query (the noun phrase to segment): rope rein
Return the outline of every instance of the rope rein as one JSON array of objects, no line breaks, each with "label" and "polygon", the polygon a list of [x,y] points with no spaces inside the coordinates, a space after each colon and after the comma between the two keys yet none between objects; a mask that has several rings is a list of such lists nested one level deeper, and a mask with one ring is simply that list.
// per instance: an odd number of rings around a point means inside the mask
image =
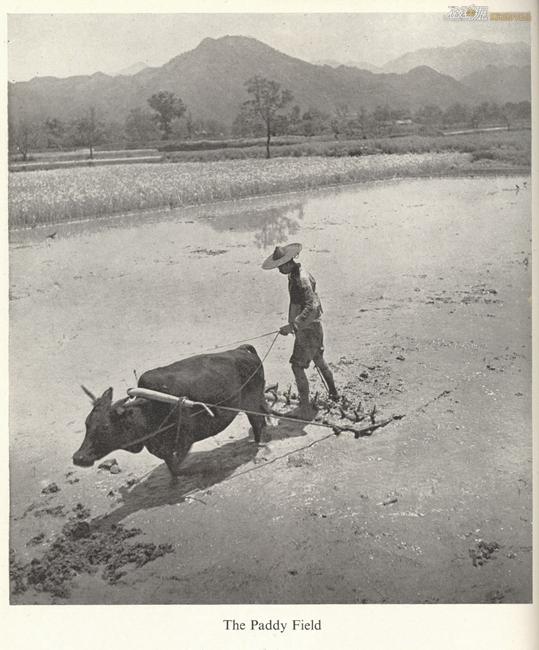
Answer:
[{"label": "rope rein", "polygon": [[[280,330],[275,330],[270,332],[269,332],[256,336],[249,338],[244,339],[231,342],[226,344],[213,347],[212,350],[220,349],[234,345],[238,345],[246,342],[263,338],[272,334],[279,334]],[[208,350],[209,353],[211,350]]]},{"label": "rope rein", "polygon": [[230,342],[225,344],[217,345],[209,349],[202,350],[197,352],[190,351],[186,351],[185,354],[189,354],[194,356],[204,354],[210,353],[215,351],[244,343],[251,341],[260,339],[273,334],[278,334],[280,330],[274,330],[269,332],[255,336],[243,339]]},{"label": "rope rein", "polygon": [[[279,335],[279,330],[277,330],[274,338],[264,356],[256,368],[242,385],[233,393],[227,397],[212,405],[214,407],[215,407],[229,400],[233,397],[240,393],[242,389],[246,386],[257,373],[262,366],[272,349]],[[191,414],[190,418],[194,416],[203,411],[199,410],[192,414]],[[276,332],[271,332],[261,336],[267,336]]]}]

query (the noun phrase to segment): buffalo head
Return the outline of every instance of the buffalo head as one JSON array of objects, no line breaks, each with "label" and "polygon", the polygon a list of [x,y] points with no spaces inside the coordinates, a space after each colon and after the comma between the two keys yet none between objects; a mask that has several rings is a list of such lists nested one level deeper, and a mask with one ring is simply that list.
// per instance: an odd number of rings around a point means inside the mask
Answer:
[{"label": "buffalo head", "polygon": [[127,398],[112,403],[113,388],[108,388],[101,397],[97,398],[89,391],[83,387],[84,392],[89,396],[93,403],[93,407],[86,419],[86,434],[82,444],[73,456],[73,463],[78,466],[89,467],[96,461],[116,450],[123,449],[135,453],[140,452],[144,446],[142,442],[136,443],[131,442],[147,434],[147,421],[143,411],[143,400]]}]

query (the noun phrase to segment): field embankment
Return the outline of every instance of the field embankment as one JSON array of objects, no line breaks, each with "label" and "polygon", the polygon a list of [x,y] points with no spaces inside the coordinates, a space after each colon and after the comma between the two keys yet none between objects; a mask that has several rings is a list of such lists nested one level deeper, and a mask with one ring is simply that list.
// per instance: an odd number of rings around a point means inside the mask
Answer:
[{"label": "field embankment", "polygon": [[450,173],[470,165],[470,155],[454,152],[331,158],[323,157],[195,163],[141,164],[83,169],[61,169],[9,175],[9,220],[11,228],[32,227],[37,225],[145,210],[182,207],[217,201],[311,189],[325,186],[392,178]]},{"label": "field embankment", "polygon": [[[281,157],[326,156],[331,157],[374,155],[378,154],[431,153],[452,152],[469,153],[480,158],[490,159],[518,166],[531,166],[531,132],[529,128],[522,128],[517,130],[505,130],[487,131],[479,129],[457,134],[447,134],[425,135],[413,134],[381,137],[333,139],[309,138],[294,142],[283,140],[276,140],[272,145],[272,157]],[[201,161],[254,158],[264,158],[266,153],[264,143],[234,146],[230,142],[225,149],[192,150],[192,145],[186,148],[182,147],[175,151],[164,151],[165,160],[173,162]]]},{"label": "field embankment", "polygon": [[[510,130],[500,127],[490,127],[479,129],[467,129],[460,132],[448,133],[419,134],[415,133],[382,136],[333,138],[326,135],[309,137],[301,136],[286,136],[274,138],[271,143],[271,157],[294,157],[317,156],[337,157],[373,155],[383,153],[391,154],[456,152],[473,154],[474,158],[490,160],[520,168],[531,166],[531,132],[528,124]],[[132,164],[140,162],[200,162],[266,158],[265,140],[261,138],[240,138],[227,140],[193,140],[176,142],[172,141],[146,149],[96,150],[94,158],[90,160],[88,150],[33,152],[26,162],[10,160],[10,171],[27,171],[110,164]]]}]

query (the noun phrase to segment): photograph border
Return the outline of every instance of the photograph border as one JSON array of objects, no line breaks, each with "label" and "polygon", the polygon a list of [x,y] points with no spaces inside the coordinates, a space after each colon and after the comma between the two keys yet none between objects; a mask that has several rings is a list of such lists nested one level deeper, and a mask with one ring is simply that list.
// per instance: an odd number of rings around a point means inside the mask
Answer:
[{"label": "photograph border", "polygon": [[[165,644],[169,648],[235,648],[323,648],[334,647],[372,650],[504,650],[508,649],[533,650],[539,646],[539,614],[537,606],[537,562],[534,562],[534,605],[212,605],[62,606],[9,606],[8,565],[9,485],[8,442],[8,311],[4,309],[5,316],[0,323],[0,332],[3,349],[0,377],[0,409],[2,430],[6,432],[1,457],[3,473],[0,523],[4,537],[2,572],[2,616],[7,646],[12,650],[42,648],[48,650],[93,650],[100,645],[132,650]],[[149,12],[147,3],[139,2],[122,3],[98,0],[94,2],[7,2],[2,27],[3,43],[7,44],[7,13],[113,13],[158,13],[277,13],[388,12],[447,11],[448,4],[437,2],[398,2],[393,0],[352,2],[301,2],[297,0],[253,3],[241,2],[158,2]],[[532,127],[533,147],[532,188],[534,200],[533,209],[532,279],[533,283],[533,389],[537,394],[537,288],[538,284],[537,207],[539,176],[536,172],[538,151],[537,138],[537,70],[537,2],[520,0],[485,3],[495,11],[532,11]],[[323,629],[318,633],[286,634],[258,632],[225,632],[223,620],[231,617],[244,619],[276,617],[322,619]],[[7,149],[7,83],[4,82],[2,145],[4,152],[1,163],[3,183],[1,197],[5,217],[1,224],[5,254],[1,256],[0,277],[5,303],[8,306]],[[534,468],[537,469],[537,406],[533,404]],[[3,72],[7,81],[7,57],[3,57]],[[537,509],[537,487],[534,482],[534,510]],[[534,526],[534,552],[537,547],[537,535]]]}]

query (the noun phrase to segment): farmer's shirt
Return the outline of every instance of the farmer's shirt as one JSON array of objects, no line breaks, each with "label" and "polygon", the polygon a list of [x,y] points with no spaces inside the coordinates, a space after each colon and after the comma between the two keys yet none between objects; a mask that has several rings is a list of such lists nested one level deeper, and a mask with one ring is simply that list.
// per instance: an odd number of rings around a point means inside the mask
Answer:
[{"label": "farmer's shirt", "polygon": [[313,323],[320,321],[321,316],[323,312],[320,300],[316,292],[316,282],[312,275],[302,268],[300,263],[288,276],[288,285],[290,298],[289,317],[289,323],[293,323],[299,330],[307,328]]}]

